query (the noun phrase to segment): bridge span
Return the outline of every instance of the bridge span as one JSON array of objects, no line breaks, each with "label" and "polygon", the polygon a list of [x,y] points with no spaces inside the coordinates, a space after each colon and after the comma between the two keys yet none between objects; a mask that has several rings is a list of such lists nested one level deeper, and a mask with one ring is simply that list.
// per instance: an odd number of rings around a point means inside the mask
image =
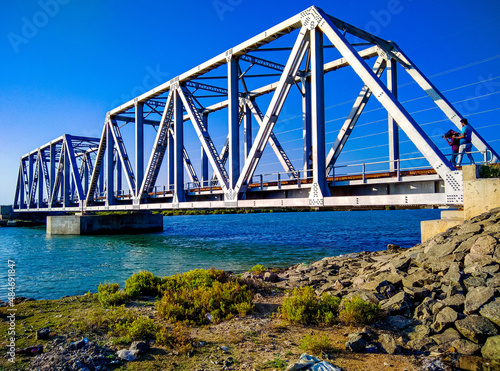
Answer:
[{"label": "bridge span", "polygon": [[[461,114],[417,67],[395,42],[388,41],[336,18],[314,6],[106,113],[100,139],[65,134],[21,157],[14,202],[14,212],[77,212],[139,210],[157,210],[179,208],[343,207],[391,205],[429,205],[454,206],[463,204],[462,172],[450,162],[398,96],[398,70],[404,70],[410,78],[433,102],[450,124],[460,129]],[[383,129],[387,131],[388,159],[383,161],[355,161],[343,166],[337,161],[368,104],[373,101],[387,113]],[[287,105],[301,106],[301,158],[292,158],[274,129]],[[335,126],[326,120],[325,103],[342,100],[353,96],[353,103],[341,125]],[[471,141],[476,162],[499,162],[498,155],[473,127]],[[263,171],[258,166],[267,148],[267,156],[274,154],[281,169],[269,172]],[[419,153],[409,159],[400,155],[400,135],[405,135]],[[198,143],[201,153],[198,167],[191,159],[186,144]],[[330,148],[325,140],[327,129],[336,131],[337,135]],[[222,130],[224,140],[218,143],[216,137]],[[336,75],[346,71],[338,81]]]}]

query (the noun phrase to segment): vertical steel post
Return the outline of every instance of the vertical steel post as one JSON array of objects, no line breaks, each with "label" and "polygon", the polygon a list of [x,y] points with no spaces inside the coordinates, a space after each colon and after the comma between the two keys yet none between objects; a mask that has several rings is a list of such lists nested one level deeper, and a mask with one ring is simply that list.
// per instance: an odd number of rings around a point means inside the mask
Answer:
[{"label": "vertical steel post", "polygon": [[245,161],[247,158],[249,153],[252,146],[253,137],[252,130],[252,113],[250,108],[249,106],[245,104],[244,108],[245,112],[244,121],[244,153]]},{"label": "vertical steel post", "polygon": [[183,141],[183,104],[178,92],[176,89],[174,99],[174,202],[185,202],[184,187],[184,179],[183,156],[183,150],[184,146]]},{"label": "vertical steel post", "polygon": [[135,173],[136,177],[136,197],[139,197],[139,194],[143,179],[144,175],[144,136],[143,113],[143,103],[136,101],[135,104],[135,165],[136,169]]},{"label": "vertical steel post", "polygon": [[[399,151],[399,132],[398,125],[390,114],[388,114],[388,131],[389,149],[390,171],[395,171],[397,165],[396,163],[400,156]],[[388,89],[392,92],[395,98],[399,97],[398,96],[397,79],[397,62],[395,59],[391,58],[387,66],[387,85]]]},{"label": "vertical steel post", "polygon": [[122,164],[118,155],[116,157],[115,167],[116,165],[116,188],[117,194],[120,194],[120,191],[122,191],[122,182],[123,184],[122,177]]},{"label": "vertical steel post", "polygon": [[230,54],[227,56],[228,74],[228,125],[229,147],[229,188],[234,188],[239,177],[240,172],[239,153],[239,103],[238,80],[238,60]]},{"label": "vertical steel post", "polygon": [[31,189],[33,184],[34,174],[34,155],[30,153],[28,160],[28,195],[29,199],[27,200],[28,208],[31,206]]},{"label": "vertical steel post", "polygon": [[167,151],[168,149],[167,156],[167,174],[168,190],[171,190],[174,183],[174,173],[175,169],[174,162],[174,140],[172,132],[168,132],[167,147],[168,145]]},{"label": "vertical steel post", "polygon": [[85,196],[89,195],[88,194],[89,188],[89,163],[88,163],[90,160],[90,154],[85,154],[83,162],[84,160],[83,167],[84,165],[83,176],[83,180],[82,178]]},{"label": "vertical steel post", "polygon": [[312,145],[311,138],[311,82],[310,77],[305,76],[301,78],[302,86],[302,93],[303,95],[302,100],[303,122],[303,166],[306,178],[312,175],[310,171],[312,163],[311,158],[312,151],[311,150]]},{"label": "vertical steel post", "polygon": [[114,168],[113,164],[114,156],[114,140],[112,135],[110,123],[106,123],[107,127],[106,155],[106,206],[113,205],[115,204],[114,189]]},{"label": "vertical steel post", "polygon": [[311,111],[312,115],[311,120],[311,124],[313,163],[313,182],[310,197],[310,202],[311,206],[323,206],[323,197],[330,195],[326,180],[325,147],[325,110],[324,87],[324,64],[323,41],[323,33],[319,28],[315,28],[311,31]]},{"label": "vertical steel post", "polygon": [[[50,201],[53,191],[54,193],[54,188],[56,173],[56,147],[55,143],[51,143],[50,146],[50,162],[49,166],[50,188],[50,195],[47,195],[47,197]],[[54,194],[54,196],[54,201],[56,198]],[[53,205],[47,205],[50,207]]]},{"label": "vertical steel post", "polygon": [[64,155],[63,172],[63,187],[61,187],[63,191],[63,206],[65,207],[69,207],[70,205],[70,170],[71,172],[69,154],[67,148],[66,142],[64,140],[63,145],[63,149],[65,153]]},{"label": "vertical steel post", "polygon": [[[201,148],[201,185],[207,185],[209,180],[208,173],[208,157],[202,145]],[[203,124],[208,131],[208,113],[204,112],[202,115]]]},{"label": "vertical steel post", "polygon": [[43,194],[44,190],[43,183],[44,177],[43,166],[42,162],[44,156],[41,156],[41,152],[37,153],[40,157],[38,163],[38,199],[37,203],[39,208],[43,207]]}]

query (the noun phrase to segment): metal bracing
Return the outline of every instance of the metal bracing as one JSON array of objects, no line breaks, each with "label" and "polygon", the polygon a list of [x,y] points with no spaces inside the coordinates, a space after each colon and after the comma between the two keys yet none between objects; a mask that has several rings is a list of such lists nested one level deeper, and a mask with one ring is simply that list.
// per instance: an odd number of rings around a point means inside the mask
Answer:
[{"label": "metal bracing", "polygon": [[250,179],[253,175],[274,127],[290,89],[294,81],[301,64],[309,45],[309,34],[306,28],[303,27],[300,31],[277,87],[274,93],[261,126],[260,127],[253,144],[240,176],[234,188],[236,195],[241,191],[245,191],[244,186],[247,185]]},{"label": "metal bracing", "polygon": [[[101,208],[112,210],[153,208],[161,202],[168,207],[195,207],[196,202],[213,202],[220,207],[262,206],[265,200],[253,201],[256,194],[271,194],[274,187],[295,201],[280,201],[282,205],[307,205],[317,207],[353,202],[354,197],[339,202],[335,190],[343,186],[342,179],[327,183],[328,174],[334,175],[335,164],[370,98],[374,96],[387,112],[389,160],[385,162],[391,177],[397,169],[397,177],[389,182],[404,182],[400,176],[398,131],[400,127],[437,173],[431,181],[440,181],[444,197],[427,198],[431,200],[442,199],[442,204],[459,204],[463,203],[461,172],[456,170],[398,100],[397,68],[399,63],[454,124],[460,126],[461,115],[401,50],[394,42],[387,41],[329,15],[313,6],[269,29],[110,111],[106,118],[100,139],[65,135],[27,154],[21,159],[14,203],[21,209],[37,210],[43,207],[67,210],[78,206],[76,201],[83,201],[82,210]],[[351,68],[362,81],[363,85],[327,156],[325,145],[325,75],[341,68]],[[273,132],[292,85],[298,86],[302,99],[302,154],[298,171]],[[219,153],[208,131],[208,114],[227,108],[227,125],[226,142]],[[188,142],[183,125],[190,120],[201,144],[200,179],[184,145]],[[271,174],[254,174],[268,144],[273,150],[285,172]],[[118,122],[134,123],[134,159],[129,158]],[[144,164],[144,125],[152,125],[157,132],[147,165]],[[491,153],[493,162],[499,162],[498,154],[474,131],[471,142],[479,151]],[[295,38],[292,46],[262,47],[292,32]],[[335,60],[325,61],[324,52],[328,48],[338,54]],[[167,179],[158,179],[166,153]],[[390,196],[361,202],[400,202]],[[263,81],[253,77],[266,77],[266,86],[255,87],[248,82]],[[257,102],[264,108],[261,96],[271,94],[263,114]],[[263,176],[278,174],[276,183],[263,181]],[[288,53],[285,64],[282,58],[271,52],[277,50]],[[270,51],[267,59],[255,57],[257,51]],[[351,34],[367,42],[349,43]],[[185,185],[184,169],[195,186]],[[128,197],[122,188],[122,173],[129,190]],[[261,184],[250,184],[255,175],[259,175]],[[365,60],[378,57],[371,68]],[[256,121],[257,134],[252,132],[252,120]],[[367,184],[363,165],[362,184]],[[164,192],[156,192],[157,187],[162,185]],[[207,80],[221,82],[217,83],[204,84]],[[242,121],[244,134],[240,139]],[[213,173],[209,177],[209,163]],[[273,200],[268,205],[278,205]],[[253,72],[257,66],[261,71]]]},{"label": "metal bracing", "polygon": [[[330,174],[344,146],[352,132],[368,101],[372,94],[372,91],[365,85],[361,90],[353,105],[353,106],[346,119],[326,158],[326,165],[327,167],[326,174]],[[376,61],[373,67],[373,70],[376,76],[380,77],[384,71],[386,66],[386,60],[380,56]]]},{"label": "metal bracing", "polygon": [[[451,104],[444,96],[416,66],[399,48],[395,42],[390,44],[396,49],[393,50],[393,54],[403,61],[402,65],[409,74],[417,83],[433,100],[436,104],[457,127],[457,128],[461,129],[461,125],[460,121],[463,117]],[[480,152],[490,151],[492,156],[492,162],[496,162],[500,161],[500,157],[496,152],[477,132],[472,126],[472,136],[471,140],[474,147],[476,147]]]}]

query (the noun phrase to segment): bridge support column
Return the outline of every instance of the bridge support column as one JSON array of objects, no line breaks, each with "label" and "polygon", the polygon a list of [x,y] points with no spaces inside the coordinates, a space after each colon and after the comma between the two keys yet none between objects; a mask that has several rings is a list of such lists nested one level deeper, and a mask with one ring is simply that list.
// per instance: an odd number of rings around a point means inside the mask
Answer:
[{"label": "bridge support column", "polygon": [[167,142],[168,140],[167,147],[168,145],[167,160],[167,176],[168,190],[171,190],[173,186],[174,182],[174,173],[175,169],[174,162],[174,140],[172,132],[169,132]]},{"label": "bridge support column", "polygon": [[[70,164],[69,155],[66,148],[64,148],[63,180],[63,206],[65,207],[69,207],[70,205],[70,194],[71,190],[70,187]],[[66,147],[66,143],[62,144]]]},{"label": "bridge support column", "polygon": [[310,77],[302,77],[302,93],[303,97],[302,100],[303,122],[303,165],[305,177],[309,177],[312,176],[312,172],[310,170],[312,167],[312,153],[311,148],[312,146],[311,135],[311,82]]},{"label": "bridge support column", "polygon": [[312,117],[311,121],[313,169],[313,181],[311,190],[309,196],[309,206],[323,206],[324,202],[324,196],[331,196],[326,181],[325,146],[325,114],[324,91],[324,66],[323,43],[323,34],[317,27],[311,31],[311,108]]},{"label": "bridge support column", "polygon": [[[395,171],[398,165],[397,162],[400,156],[399,151],[399,130],[398,126],[396,122],[390,114],[388,114],[388,134],[390,169],[390,171]],[[397,61],[394,59],[390,59],[387,68],[387,85],[388,89],[392,92],[396,99],[398,95],[397,82]]]},{"label": "bridge support column", "polygon": [[240,172],[239,149],[239,105],[238,64],[238,60],[230,54],[227,56],[228,72],[228,124],[229,146],[229,182],[228,186],[232,189],[234,188],[239,177]]},{"label": "bridge support column", "polygon": [[114,142],[111,130],[112,130],[108,122],[107,124],[106,145],[106,206],[113,205],[115,204],[114,189],[114,174],[113,157]]},{"label": "bridge support column", "polygon": [[[208,176],[208,157],[202,145],[201,148],[201,186],[208,186],[209,177]],[[203,113],[202,116],[203,123],[205,127],[208,131],[208,113]]]},{"label": "bridge support column", "polygon": [[[50,161],[49,165],[50,191],[50,195],[47,196],[48,199],[50,203],[52,196],[53,191],[54,193],[54,188],[56,173],[56,146],[54,143],[50,145]],[[54,195],[53,198],[55,200],[57,195]],[[50,207],[53,206],[49,204],[48,206]]]},{"label": "bridge support column", "polygon": [[139,203],[139,194],[143,179],[144,175],[144,136],[143,113],[143,103],[136,100],[135,105],[135,161],[136,191],[136,195],[134,195]]},{"label": "bridge support column", "polygon": [[43,160],[40,150],[37,155],[40,156],[38,163],[38,186],[37,184],[38,190],[38,197],[37,204],[38,208],[44,207],[43,206],[43,185],[44,175],[42,162]]},{"label": "bridge support column", "polygon": [[116,190],[119,194],[120,191],[122,191],[122,164],[118,156],[117,157],[115,162],[116,172]]},{"label": "bridge support column", "polygon": [[183,139],[183,104],[178,91],[175,91],[174,100],[174,192],[173,205],[175,209],[179,206],[179,202],[185,202],[184,185],[183,149],[184,148]]},{"label": "bridge support column", "polygon": [[[83,187],[85,195],[87,195],[89,190],[89,167],[87,162],[91,160],[90,159],[87,155],[84,155],[84,160],[83,167],[84,165],[83,174]],[[51,188],[52,190],[52,185]]]},{"label": "bridge support column", "polygon": [[28,207],[31,207],[32,200],[31,197],[31,190],[34,178],[34,156],[32,153],[29,157],[28,164],[28,195],[29,199],[27,201]]}]

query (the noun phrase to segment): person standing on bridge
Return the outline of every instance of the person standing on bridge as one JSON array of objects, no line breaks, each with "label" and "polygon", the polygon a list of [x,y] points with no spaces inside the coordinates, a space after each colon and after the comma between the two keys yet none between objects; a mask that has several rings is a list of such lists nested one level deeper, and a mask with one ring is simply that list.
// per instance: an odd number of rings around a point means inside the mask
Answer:
[{"label": "person standing on bridge", "polygon": [[460,139],[459,156],[458,154],[457,166],[460,166],[463,156],[464,152],[466,153],[472,165],[475,163],[473,157],[471,153],[472,147],[471,139],[472,129],[468,123],[467,119],[463,118],[461,121],[462,126],[461,135],[456,138]]},{"label": "person standing on bridge", "polygon": [[443,137],[451,147],[452,151],[452,153],[450,161],[453,166],[456,166],[456,161],[459,149],[460,144],[460,140],[458,138],[459,133],[454,131],[455,130],[448,130]]}]

